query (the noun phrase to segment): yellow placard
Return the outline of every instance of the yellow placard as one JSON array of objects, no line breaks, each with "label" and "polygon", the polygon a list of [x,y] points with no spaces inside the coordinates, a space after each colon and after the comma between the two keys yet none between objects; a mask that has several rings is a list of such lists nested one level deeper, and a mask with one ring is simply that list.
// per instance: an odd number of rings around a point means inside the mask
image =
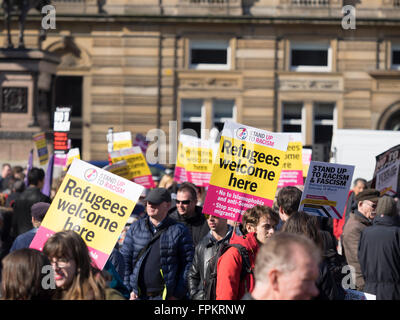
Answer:
[{"label": "yellow placard", "polygon": [[176,167],[184,167],[185,165],[185,154],[182,142],[179,142],[178,147],[177,154]]},{"label": "yellow placard", "polygon": [[297,170],[302,171],[303,169],[302,154],[302,143],[300,142],[289,142],[288,145],[287,150],[285,154],[282,170]]},{"label": "yellow placard", "polygon": [[48,153],[47,144],[44,131],[34,135],[33,138],[35,145],[37,149],[40,165],[43,165],[47,163],[48,159]]},{"label": "yellow placard", "polygon": [[188,171],[203,172],[207,172],[211,173],[213,168],[213,154],[211,148],[203,148],[183,146],[183,151],[185,162],[185,170]]},{"label": "yellow placard", "polygon": [[106,170],[112,173],[129,180],[131,175],[128,165],[127,166],[126,161],[124,161],[125,163],[124,165],[120,165],[116,166],[112,165],[108,168]]},{"label": "yellow placard", "polygon": [[211,185],[246,193],[263,198],[270,199],[274,199],[276,190],[282,167],[285,151],[247,142],[233,138],[222,136],[220,142],[217,159],[213,166],[213,170],[210,182]]},{"label": "yellow placard", "polygon": [[79,148],[72,148],[74,149],[70,149],[67,155],[67,159],[66,168],[70,165],[75,158],[80,159],[80,153]]},{"label": "yellow placard", "polygon": [[130,200],[76,177],[67,174],[42,223],[42,226],[51,230],[67,230],[71,229],[78,232],[88,245],[93,248],[105,252],[111,252],[131,212],[136,204]]},{"label": "yellow placard", "polygon": [[116,150],[125,149],[123,148],[128,148],[132,147],[132,141],[128,140],[124,140],[126,141],[117,141],[113,142],[113,148],[114,152]]},{"label": "yellow placard", "polygon": [[149,175],[151,175],[151,172],[148,166],[143,154],[141,153],[137,153],[135,154],[129,154],[117,157],[112,158],[112,163],[115,163],[119,161],[124,160],[126,161],[129,169],[129,179],[133,179],[137,177]]}]

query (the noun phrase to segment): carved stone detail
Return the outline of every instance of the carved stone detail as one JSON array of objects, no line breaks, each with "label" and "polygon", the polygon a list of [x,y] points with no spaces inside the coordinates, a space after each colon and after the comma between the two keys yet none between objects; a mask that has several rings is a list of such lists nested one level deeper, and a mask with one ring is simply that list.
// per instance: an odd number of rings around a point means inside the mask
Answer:
[{"label": "carved stone detail", "polygon": [[27,113],[28,109],[28,87],[2,87],[2,113]]},{"label": "carved stone detail", "polygon": [[200,78],[192,79],[188,78],[186,79],[180,79],[180,88],[183,89],[235,89],[239,87],[239,84],[237,79],[229,79],[207,78]]},{"label": "carved stone detail", "polygon": [[337,80],[305,80],[301,79],[303,80],[280,80],[279,83],[280,90],[295,90],[299,91],[308,90],[339,90],[340,88],[339,81]]}]

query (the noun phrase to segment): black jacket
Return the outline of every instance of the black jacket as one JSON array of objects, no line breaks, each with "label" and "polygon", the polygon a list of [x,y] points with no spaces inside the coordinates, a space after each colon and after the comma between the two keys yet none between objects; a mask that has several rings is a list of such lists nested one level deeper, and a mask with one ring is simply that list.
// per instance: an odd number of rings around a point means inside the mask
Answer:
[{"label": "black jacket", "polygon": [[223,243],[229,243],[232,233],[233,228],[228,225],[228,230],[226,235],[222,240],[218,241],[212,236],[210,232],[204,237],[196,247],[194,256],[192,264],[188,274],[188,284],[190,299],[193,300],[204,300],[204,284],[206,272],[208,265],[208,261],[217,253],[219,246]]},{"label": "black jacket", "polygon": [[202,212],[202,207],[196,206],[195,209],[195,215],[188,219],[183,218],[178,212],[176,207],[172,208],[169,212],[170,212],[169,216],[176,221],[184,224],[189,230],[192,237],[193,243],[195,247],[201,240],[209,231],[209,229],[206,218]]},{"label": "black jacket", "polygon": [[342,272],[342,268],[347,264],[345,258],[341,255],[338,254],[336,247],[336,241],[332,235],[332,234],[327,231],[321,230],[320,229],[320,233],[323,241],[324,247],[323,258],[325,261],[337,284],[340,286],[344,275]]},{"label": "black jacket", "polygon": [[19,235],[28,231],[33,228],[32,222],[31,209],[32,205],[38,202],[44,202],[51,203],[50,198],[42,193],[38,187],[33,186],[29,186],[18,198],[15,202],[14,207],[14,212],[12,216],[12,235],[15,239]]},{"label": "black jacket", "polygon": [[363,230],[361,235],[358,253],[358,257],[365,282],[364,292],[376,295],[377,300],[400,300],[400,222],[398,217],[378,216],[374,219],[373,225]]},{"label": "black jacket", "polygon": [[325,259],[323,259],[319,266],[319,276],[316,282],[316,285],[319,291],[319,295],[314,300],[344,300],[345,296],[345,292],[341,285],[335,279],[332,273],[329,268],[328,261]]}]

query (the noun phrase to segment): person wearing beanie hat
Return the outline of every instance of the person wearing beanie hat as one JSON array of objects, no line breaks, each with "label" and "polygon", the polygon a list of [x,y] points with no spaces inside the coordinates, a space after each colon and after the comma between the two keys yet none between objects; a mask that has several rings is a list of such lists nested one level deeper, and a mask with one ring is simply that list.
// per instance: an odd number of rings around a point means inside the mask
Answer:
[{"label": "person wearing beanie hat", "polygon": [[25,248],[29,248],[30,244],[31,243],[47,212],[51,204],[44,202],[36,202],[31,208],[32,223],[33,227],[32,229],[18,236],[14,241],[10,250],[10,252],[20,249]]},{"label": "person wearing beanie hat", "polygon": [[352,289],[363,291],[364,283],[364,279],[362,275],[360,265],[358,259],[358,250],[361,233],[365,228],[371,226],[376,213],[376,208],[378,200],[380,196],[380,192],[375,189],[365,189],[356,196],[357,208],[352,213],[351,211],[349,219],[345,224],[343,230],[343,243],[344,255],[349,265],[355,268],[355,277],[356,281],[355,285]]},{"label": "person wearing beanie hat", "polygon": [[375,295],[377,300],[400,300],[400,224],[399,213],[397,209],[395,200],[388,196],[383,196],[379,201],[376,209],[377,215],[373,222],[373,225],[363,230],[361,234],[358,255],[362,273],[365,280],[364,291]]}]

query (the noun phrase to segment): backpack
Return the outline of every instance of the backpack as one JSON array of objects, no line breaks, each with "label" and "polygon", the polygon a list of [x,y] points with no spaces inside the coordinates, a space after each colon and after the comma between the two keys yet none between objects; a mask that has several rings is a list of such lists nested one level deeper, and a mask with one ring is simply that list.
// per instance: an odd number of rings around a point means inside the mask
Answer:
[{"label": "backpack", "polygon": [[[238,250],[242,258],[242,268],[240,278],[241,282],[245,278],[247,274],[251,274],[253,273],[250,262],[248,253],[246,248],[239,244],[234,244],[222,243],[218,248],[216,253],[209,261],[206,271],[204,283],[203,282],[205,295],[204,298],[206,300],[216,300],[217,271],[217,264],[219,259],[229,248],[234,247]],[[247,286],[245,283],[245,289],[247,293]]]}]

